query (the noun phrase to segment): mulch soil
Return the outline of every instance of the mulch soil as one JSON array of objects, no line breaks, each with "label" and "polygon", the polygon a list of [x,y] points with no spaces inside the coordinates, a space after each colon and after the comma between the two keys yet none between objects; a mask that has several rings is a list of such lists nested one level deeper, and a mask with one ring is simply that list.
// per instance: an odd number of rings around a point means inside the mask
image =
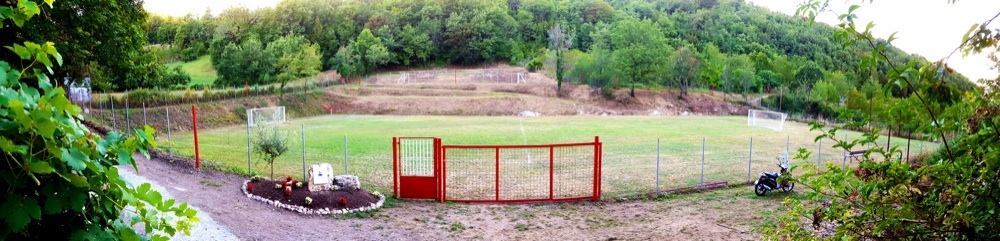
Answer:
[{"label": "mulch soil", "polygon": [[[284,188],[276,189],[275,184],[281,184],[281,181],[261,180],[257,180],[249,182],[255,187],[249,193],[271,200],[275,200],[285,204],[294,205],[317,209],[329,208],[330,210],[353,209],[369,206],[379,201],[379,197],[375,196],[369,192],[362,189],[354,190],[341,190],[331,191],[331,190],[312,192],[308,191],[308,183],[304,183],[301,188],[292,188],[291,195],[285,195]],[[313,200],[311,205],[305,205],[304,199],[310,196]],[[338,203],[339,198],[344,198],[346,201],[346,206]]]}]

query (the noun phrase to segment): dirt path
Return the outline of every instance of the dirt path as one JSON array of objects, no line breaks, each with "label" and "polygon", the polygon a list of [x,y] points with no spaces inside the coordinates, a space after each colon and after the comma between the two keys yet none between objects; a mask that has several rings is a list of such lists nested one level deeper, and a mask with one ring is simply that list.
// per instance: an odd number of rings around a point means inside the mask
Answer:
[{"label": "dirt path", "polygon": [[190,163],[153,160],[137,157],[141,175],[170,189],[176,199],[201,207],[202,211],[243,240],[521,240],[663,240],[667,239],[724,240],[758,239],[752,229],[761,221],[764,213],[781,205],[782,194],[757,199],[747,188],[731,188],[702,193],[688,194],[657,201],[631,201],[593,204],[588,202],[580,203],[520,205],[493,205],[443,204],[419,201],[397,201],[394,207],[383,208],[372,217],[363,218],[325,217],[302,215],[248,199],[239,190],[244,178],[211,170],[194,171]]}]

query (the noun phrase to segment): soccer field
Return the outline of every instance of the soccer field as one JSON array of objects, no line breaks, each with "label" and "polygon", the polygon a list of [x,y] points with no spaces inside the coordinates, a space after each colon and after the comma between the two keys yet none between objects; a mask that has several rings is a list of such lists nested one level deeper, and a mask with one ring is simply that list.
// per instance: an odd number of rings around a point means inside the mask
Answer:
[{"label": "soccer field", "polygon": [[[697,185],[702,181],[702,143],[704,139],[704,182],[727,181],[731,183],[748,181],[748,163],[751,167],[750,175],[755,178],[761,171],[777,171],[776,160],[786,149],[786,139],[792,158],[800,147],[814,152],[808,160],[791,160],[793,165],[816,164],[819,150],[824,163],[842,164],[844,150],[835,148],[830,140],[823,140],[821,152],[818,143],[813,142],[819,131],[808,131],[808,124],[786,122],[782,131],[748,126],[746,116],[582,116],[520,117],[477,116],[473,117],[439,116],[377,116],[335,115],[290,120],[279,127],[289,135],[291,149],[275,162],[275,176],[292,175],[298,177],[302,175],[303,130],[306,165],[322,162],[332,163],[337,174],[344,172],[346,138],[349,173],[360,177],[366,187],[391,191],[391,141],[393,136],[426,136],[442,138],[443,144],[538,144],[588,142],[598,135],[603,143],[603,193],[612,196],[650,192],[656,189],[657,140],[660,139],[660,189],[666,189]],[[199,131],[201,158],[226,169],[242,172],[247,170],[247,126],[233,126]],[[194,156],[193,137],[191,131],[172,135],[173,153]],[[930,151],[938,145],[915,140],[910,143],[912,157],[921,150]],[[268,174],[267,165],[253,154],[251,167],[254,173]],[[841,131],[838,138],[858,139],[861,133]],[[892,138],[892,144],[901,146],[905,155],[907,139]],[[750,141],[753,137],[753,156],[750,164]],[[164,145],[165,137],[157,139]],[[886,145],[883,136],[880,145]]]}]

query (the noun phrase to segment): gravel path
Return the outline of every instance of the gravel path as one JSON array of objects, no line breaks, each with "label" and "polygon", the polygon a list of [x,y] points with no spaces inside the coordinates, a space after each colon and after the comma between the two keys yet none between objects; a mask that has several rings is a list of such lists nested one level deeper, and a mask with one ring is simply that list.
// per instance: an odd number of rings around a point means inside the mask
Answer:
[{"label": "gravel path", "polygon": [[[187,236],[183,234],[179,234],[171,238],[171,240],[185,241],[190,240],[239,240],[236,236],[223,226],[216,222],[208,213],[204,212],[196,206],[191,205],[190,207],[198,211],[198,217],[200,221],[193,226],[191,232],[191,236]],[[137,186],[143,183],[151,183],[151,189],[158,191],[165,199],[174,199],[170,191],[157,183],[136,174],[134,168],[128,167],[120,167],[120,171],[119,175],[131,185]]]}]

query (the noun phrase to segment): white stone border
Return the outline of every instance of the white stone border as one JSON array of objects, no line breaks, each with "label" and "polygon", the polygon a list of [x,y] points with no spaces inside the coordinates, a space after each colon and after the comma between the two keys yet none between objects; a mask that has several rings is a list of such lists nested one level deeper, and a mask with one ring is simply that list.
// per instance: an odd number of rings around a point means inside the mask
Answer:
[{"label": "white stone border", "polygon": [[281,202],[268,199],[252,194],[247,191],[247,185],[251,180],[245,180],[241,188],[242,191],[248,198],[260,201],[272,206],[279,207],[289,210],[299,212],[297,213],[312,215],[312,214],[323,215],[335,214],[336,215],[366,211],[375,210],[383,206],[385,199],[385,195],[379,193],[379,201],[371,205],[354,209],[336,209],[332,210],[328,208],[320,209],[314,209],[302,206],[286,204],[281,203]]}]

